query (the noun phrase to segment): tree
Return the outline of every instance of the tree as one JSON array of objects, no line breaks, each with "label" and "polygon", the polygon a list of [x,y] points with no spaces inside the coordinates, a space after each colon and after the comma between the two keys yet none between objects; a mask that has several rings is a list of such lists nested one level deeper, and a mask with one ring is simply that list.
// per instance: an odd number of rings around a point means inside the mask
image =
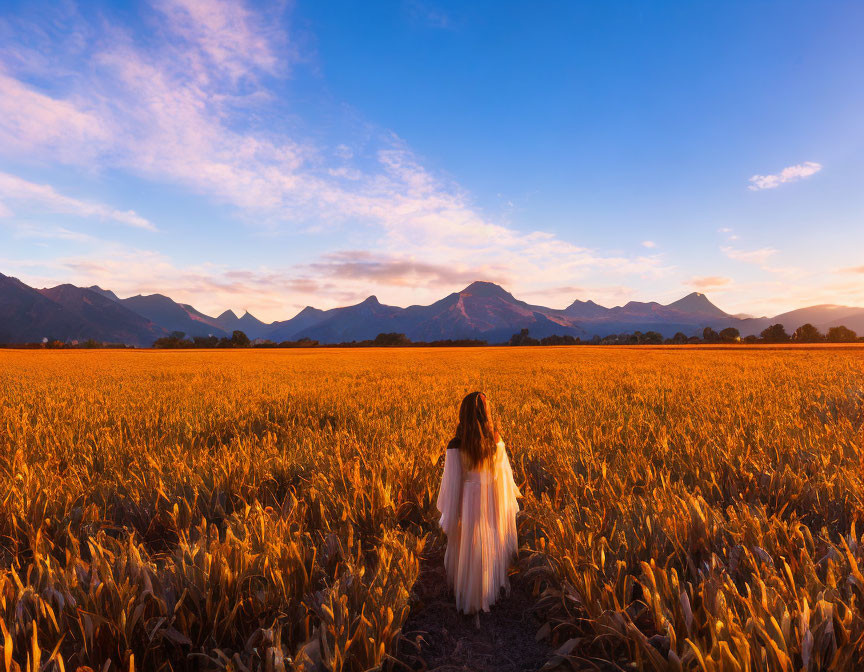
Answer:
[{"label": "tree", "polygon": [[837,343],[855,342],[857,339],[857,333],[844,326],[837,326],[829,329],[827,337],[828,342]]},{"label": "tree", "polygon": [[798,327],[793,334],[792,339],[797,342],[806,343],[814,343],[823,341],[824,337],[815,326],[809,323],[803,325]]},{"label": "tree", "polygon": [[662,335],[658,332],[654,331],[646,331],[642,336],[640,340],[640,344],[653,345],[658,345],[663,343],[663,339]]},{"label": "tree", "polygon": [[215,336],[210,335],[205,337],[203,336],[196,336],[192,339],[194,347],[199,348],[216,348],[219,344],[219,339]]},{"label": "tree", "polygon": [[733,327],[727,327],[720,331],[719,334],[720,341],[724,343],[736,343],[741,340],[740,333],[738,329]]},{"label": "tree", "polygon": [[703,334],[702,338],[705,343],[716,343],[720,342],[720,336],[710,327],[705,327],[703,330]]},{"label": "tree", "polygon": [[770,326],[761,332],[760,336],[765,343],[783,343],[788,342],[790,338],[783,325],[778,323]]},{"label": "tree", "polygon": [[241,348],[250,347],[251,343],[247,335],[242,331],[238,330],[234,330],[230,339],[231,347],[237,347]]},{"label": "tree", "polygon": [[268,339],[256,339],[252,347],[261,348],[274,348],[278,347],[278,344]]},{"label": "tree", "polygon": [[174,331],[168,336],[160,338],[154,341],[153,346],[155,348],[174,349],[191,347],[192,343],[188,340],[184,340],[185,333],[180,331]]},{"label": "tree", "polygon": [[284,341],[279,343],[278,347],[283,348],[293,348],[310,347],[314,347],[318,345],[318,340],[313,340],[307,337],[303,337],[295,341]]},{"label": "tree", "polygon": [[509,345],[514,346],[518,346],[539,345],[539,341],[529,336],[529,329],[523,328],[519,334],[512,335],[509,341]]},{"label": "tree", "polygon": [[376,346],[400,346],[409,345],[411,342],[405,334],[392,332],[394,333],[379,333],[374,340],[373,344]]},{"label": "tree", "polygon": [[679,345],[688,343],[688,339],[687,335],[679,331],[672,337],[671,342],[673,344]]},{"label": "tree", "polygon": [[563,335],[551,335],[540,339],[540,344],[545,346],[548,345],[576,345],[581,343],[580,339],[568,334]]}]

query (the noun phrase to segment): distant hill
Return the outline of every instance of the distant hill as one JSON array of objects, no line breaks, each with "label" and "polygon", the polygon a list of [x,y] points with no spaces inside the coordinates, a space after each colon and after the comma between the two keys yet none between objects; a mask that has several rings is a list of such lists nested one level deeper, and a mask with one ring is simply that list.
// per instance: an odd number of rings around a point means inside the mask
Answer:
[{"label": "distant hill", "polygon": [[773,317],[747,318],[742,320],[739,327],[742,335],[752,334],[757,335],[768,326],[777,323],[782,324],[787,332],[791,334],[799,327],[805,324],[812,324],[825,335],[832,326],[846,326],[860,335],[864,335],[864,308],[827,304],[823,304],[790,311]]},{"label": "distant hill", "polygon": [[584,319],[591,320],[605,315],[608,311],[608,309],[595,303],[591,300],[585,301],[576,300],[561,312],[576,319]]},{"label": "distant hill", "polygon": [[559,310],[529,304],[518,299],[496,284],[477,281],[462,290],[428,306],[413,306],[406,309],[407,315],[412,322],[411,327],[405,333],[415,340],[430,340],[472,338],[483,339],[493,343],[506,341],[514,333],[526,328],[537,338],[556,334],[586,337],[586,331]]},{"label": "distant hill", "polygon": [[631,301],[622,306],[606,307],[589,300],[577,300],[561,310],[523,302],[495,283],[478,281],[431,304],[402,307],[381,304],[374,295],[355,305],[324,310],[308,306],[289,319],[266,324],[246,311],[240,318],[230,309],[214,318],[162,294],[141,295],[120,299],[113,291],[96,286],[81,288],[69,284],[39,291],[0,273],[0,343],[38,341],[44,338],[63,340],[95,340],[149,346],[155,339],[177,330],[189,337],[213,335],[222,338],[239,329],[252,339],[261,338],[278,342],[308,338],[326,344],[374,339],[380,333],[404,333],[414,342],[454,339],[481,339],[493,343],[505,342],[514,334],[526,328],[535,339],[553,335],[568,335],[584,339],[615,334],[655,331],[668,338],[681,331],[688,336],[699,335],[706,326],[718,330],[729,326],[738,328],[742,335],[758,334],[769,325],[780,322],[790,334],[803,323],[812,323],[824,333],[832,326],[844,325],[864,335],[864,308],[830,305],[811,306],[772,317],[751,317],[727,314],[698,291],[669,304]]},{"label": "distant hill", "polygon": [[857,309],[857,311],[841,318],[837,317],[820,325],[820,330],[827,334],[828,329],[835,326],[845,326],[854,331],[860,335],[864,335],[864,309]]},{"label": "distant hill", "polygon": [[275,323],[267,336],[273,340],[293,340],[308,338],[324,343],[368,340],[383,332],[405,333],[412,341],[425,341],[474,338],[497,342],[506,341],[516,331],[527,327],[534,333],[542,335],[560,334],[585,335],[584,331],[572,325],[569,320],[558,311],[530,305],[517,299],[496,284],[476,281],[464,289],[428,306],[417,305],[406,308],[382,305],[374,295],[358,304],[324,311],[307,307],[291,320]]},{"label": "distant hill", "polygon": [[49,289],[37,290],[13,278],[0,274],[0,343],[38,342],[44,339],[65,341],[93,339],[99,341],[144,346],[148,346],[165,332],[139,315],[124,308],[119,304],[92,291],[70,285],[62,285]]},{"label": "distant hill", "polygon": [[290,340],[296,340],[293,336],[325,320],[333,311],[317,309],[310,306],[307,306],[292,318],[283,321],[279,321],[271,323],[265,333],[265,337],[276,342],[280,342]]},{"label": "distant hill", "polygon": [[252,339],[263,337],[270,330],[270,326],[264,323],[256,318],[247,311],[239,319],[233,311],[227,310],[217,317],[214,322],[217,326],[229,334],[236,330],[243,331],[246,335]]},{"label": "distant hill", "polygon": [[859,308],[828,304],[824,304],[791,311],[774,317],[773,322],[781,323],[790,333],[802,325],[808,323],[812,324],[825,333],[829,327],[843,325],[864,334],[864,308]]},{"label": "distant hill", "polygon": [[122,305],[161,327],[168,332],[179,331],[184,333],[188,337],[215,335],[220,338],[229,334],[223,329],[215,324],[215,320],[197,311],[190,306],[184,306],[161,294],[139,295],[120,300]]},{"label": "distant hill", "polygon": [[382,305],[374,295],[360,303],[352,306],[327,310],[327,315],[309,327],[295,333],[287,340],[295,340],[306,337],[324,343],[336,343],[345,341],[373,339],[378,333],[392,331],[391,327],[394,317],[405,309]]},{"label": "distant hill", "polygon": [[0,274],[0,343],[35,342],[44,339],[77,338],[87,332],[88,326],[84,320],[67,310],[61,305],[21,282],[17,279]]},{"label": "distant hill", "polygon": [[40,290],[41,294],[62,306],[69,312],[83,320],[87,325],[86,337],[105,342],[118,342],[148,347],[156,339],[167,334],[165,330],[120,303],[94,291],[69,284],[64,284],[53,288]]},{"label": "distant hill", "polygon": [[577,301],[562,310],[529,304],[518,299],[501,287],[493,283],[478,281],[428,306],[417,305],[404,308],[383,305],[373,296],[357,305],[323,311],[307,308],[291,320],[279,324],[269,336],[278,335],[280,340],[294,340],[305,337],[324,343],[369,339],[382,332],[404,333],[413,341],[429,341],[447,339],[483,339],[493,343],[506,341],[514,333],[526,328],[536,339],[557,334],[585,338],[629,331],[653,329],[668,337],[681,330],[693,335],[706,326],[726,325],[736,320],[713,305],[703,294],[692,294],[673,304],[631,302],[621,307],[607,308],[590,301]]},{"label": "distant hill", "polygon": [[707,317],[719,318],[724,319],[730,316],[712,303],[704,294],[698,292],[694,292],[679,300],[665,306],[666,309],[672,311],[689,315],[703,315]]}]

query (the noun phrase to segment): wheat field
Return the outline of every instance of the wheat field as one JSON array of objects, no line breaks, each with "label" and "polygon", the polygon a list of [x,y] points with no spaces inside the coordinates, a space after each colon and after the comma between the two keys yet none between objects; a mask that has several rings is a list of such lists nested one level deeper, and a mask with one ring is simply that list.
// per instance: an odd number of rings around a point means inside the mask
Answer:
[{"label": "wheat field", "polygon": [[529,586],[542,640],[549,645],[548,669],[701,670],[706,672],[864,670],[864,449],[862,445],[864,349],[574,347],[248,351],[0,351],[0,618],[3,670],[335,670],[404,669],[414,664],[400,660],[400,631],[415,604],[412,593],[428,545],[439,542],[434,505],[445,446],[453,431],[463,394],[481,388],[491,398],[523,497],[513,580]]}]

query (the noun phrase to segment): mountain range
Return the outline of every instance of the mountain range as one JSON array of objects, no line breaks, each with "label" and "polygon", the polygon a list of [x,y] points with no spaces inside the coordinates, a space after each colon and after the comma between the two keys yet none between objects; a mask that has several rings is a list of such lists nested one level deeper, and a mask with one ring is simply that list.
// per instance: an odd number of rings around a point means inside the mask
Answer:
[{"label": "mountain range", "polygon": [[265,323],[247,312],[239,317],[229,310],[214,318],[161,294],[139,295],[121,299],[114,292],[95,286],[83,288],[68,284],[46,289],[33,289],[19,280],[0,274],[0,343],[24,343],[45,339],[66,341],[86,339],[148,347],[157,339],[177,330],[188,336],[227,336],[239,329],[253,339],[267,339],[277,342],[307,338],[326,344],[374,339],[379,333],[402,332],[414,342],[453,339],[483,339],[490,343],[506,342],[512,334],[526,328],[535,339],[557,334],[583,338],[653,330],[668,338],[680,331],[689,336],[700,334],[705,326],[714,328],[737,327],[743,336],[757,334],[770,324],[781,323],[790,332],[808,321],[823,331],[841,324],[864,334],[864,308],[832,305],[811,306],[772,317],[752,318],[726,314],[703,294],[694,292],[670,304],[635,301],[609,309],[592,301],[576,301],[561,310],[523,302],[495,283],[478,281],[431,304],[402,307],[382,305],[374,295],[355,305],[324,310],[308,306],[288,320]]}]

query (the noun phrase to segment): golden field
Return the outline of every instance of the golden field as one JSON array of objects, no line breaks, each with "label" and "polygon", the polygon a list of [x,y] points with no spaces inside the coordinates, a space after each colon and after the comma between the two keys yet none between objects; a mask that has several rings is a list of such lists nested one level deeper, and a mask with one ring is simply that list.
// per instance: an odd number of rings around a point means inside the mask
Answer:
[{"label": "golden field", "polygon": [[426,544],[439,543],[434,505],[444,452],[463,394],[481,388],[491,397],[523,496],[513,580],[530,586],[552,655],[549,667],[652,670],[728,672],[864,669],[864,449],[862,443],[864,348],[528,348],[211,351],[0,351],[0,669],[187,670],[288,670],[294,667],[336,670],[399,669],[399,639]]}]

